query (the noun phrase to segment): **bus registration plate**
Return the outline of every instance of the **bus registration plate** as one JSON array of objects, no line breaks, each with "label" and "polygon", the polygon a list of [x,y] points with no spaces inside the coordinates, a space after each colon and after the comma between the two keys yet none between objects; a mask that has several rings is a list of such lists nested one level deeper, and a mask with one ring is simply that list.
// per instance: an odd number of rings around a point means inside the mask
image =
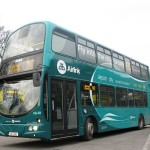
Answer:
[{"label": "bus registration plate", "polygon": [[9,132],[9,136],[18,136],[18,132]]}]

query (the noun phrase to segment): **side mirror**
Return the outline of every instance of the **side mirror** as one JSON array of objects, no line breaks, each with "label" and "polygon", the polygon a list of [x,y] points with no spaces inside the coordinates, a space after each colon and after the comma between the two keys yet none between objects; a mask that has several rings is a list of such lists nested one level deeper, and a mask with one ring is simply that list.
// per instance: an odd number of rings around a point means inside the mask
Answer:
[{"label": "side mirror", "polygon": [[40,86],[40,73],[38,72],[34,72],[33,75],[33,85],[36,87]]}]

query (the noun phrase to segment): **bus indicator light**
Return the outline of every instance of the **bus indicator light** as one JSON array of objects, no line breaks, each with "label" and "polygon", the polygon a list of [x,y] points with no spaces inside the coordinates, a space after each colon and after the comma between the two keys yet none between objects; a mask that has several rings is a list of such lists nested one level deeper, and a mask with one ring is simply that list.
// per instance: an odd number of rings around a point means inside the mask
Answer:
[{"label": "bus indicator light", "polygon": [[37,123],[41,123],[41,119],[39,118],[36,119]]}]

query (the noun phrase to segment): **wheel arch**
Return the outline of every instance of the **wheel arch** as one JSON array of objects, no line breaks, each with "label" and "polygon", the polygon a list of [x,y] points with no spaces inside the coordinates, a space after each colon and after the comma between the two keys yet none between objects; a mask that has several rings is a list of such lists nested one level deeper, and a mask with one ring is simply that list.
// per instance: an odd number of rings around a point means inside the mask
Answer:
[{"label": "wheel arch", "polygon": [[138,116],[138,120],[139,122],[139,118],[142,117],[144,122],[144,127],[145,125],[145,118],[143,114],[141,112]]},{"label": "wheel arch", "polygon": [[[94,125],[94,133],[97,133],[98,131],[98,122],[95,116],[91,115],[89,116],[87,116],[85,120],[86,123],[86,121],[88,118],[92,118],[91,119]],[[85,123],[84,123],[84,124],[85,124]]]}]

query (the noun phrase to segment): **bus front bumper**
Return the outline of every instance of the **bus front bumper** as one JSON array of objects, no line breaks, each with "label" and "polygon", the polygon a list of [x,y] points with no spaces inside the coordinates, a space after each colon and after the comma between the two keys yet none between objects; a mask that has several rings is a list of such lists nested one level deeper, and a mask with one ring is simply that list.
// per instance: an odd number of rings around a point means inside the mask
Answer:
[{"label": "bus front bumper", "polygon": [[50,139],[50,128],[49,130],[48,125],[40,124],[29,124],[31,125],[23,124],[0,124],[0,136],[4,136],[17,137],[32,138],[46,139]]}]

